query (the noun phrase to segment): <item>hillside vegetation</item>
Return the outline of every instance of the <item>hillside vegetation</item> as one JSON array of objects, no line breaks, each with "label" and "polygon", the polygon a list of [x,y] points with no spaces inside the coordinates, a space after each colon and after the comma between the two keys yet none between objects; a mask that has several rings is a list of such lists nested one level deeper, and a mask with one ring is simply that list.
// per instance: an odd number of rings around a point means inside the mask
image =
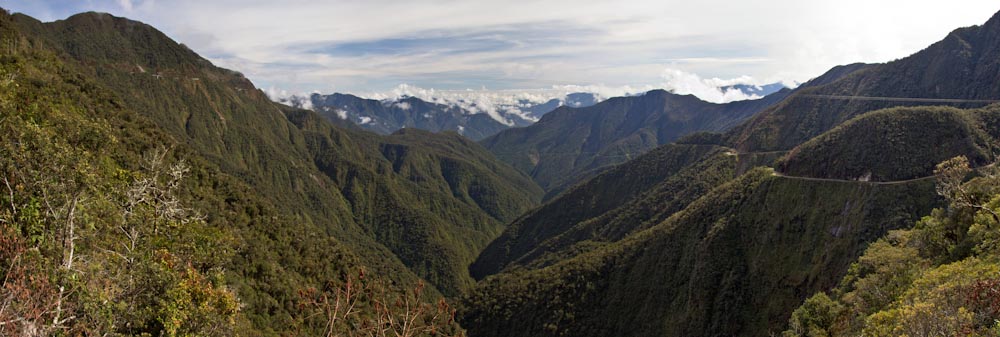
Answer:
[{"label": "hillside vegetation", "polygon": [[[314,113],[274,104],[240,74],[216,67],[147,25],[105,14],[87,13],[50,23],[3,13],[4,111],[0,120],[8,137],[2,159],[4,183],[2,218],[5,264],[23,266],[14,277],[43,283],[23,285],[39,297],[59,288],[58,297],[26,301],[23,293],[5,292],[0,300],[60,307],[18,307],[18,315],[34,315],[30,324],[17,327],[81,333],[141,334],[260,335],[317,334],[329,324],[304,307],[307,293],[331,299],[362,268],[383,293],[382,302],[407,297],[405,289],[420,294],[416,300],[437,300],[442,293],[454,296],[474,283],[465,268],[505,224],[538,202],[542,191],[529,178],[497,160],[482,147],[455,134],[414,133],[380,136],[332,125]],[[374,314],[397,315],[395,308],[379,308],[372,297],[358,307]],[[458,326],[447,320],[439,328],[455,332]],[[429,286],[413,291],[422,279],[429,281]],[[107,301],[125,303],[118,307],[103,306]],[[343,319],[335,326],[348,329]]]},{"label": "hillside vegetation", "polygon": [[1000,333],[1000,257],[997,212],[1000,208],[1000,180],[995,168],[984,169],[965,182],[972,171],[965,156],[940,163],[936,168],[938,192],[949,200],[948,204],[917,221],[912,229],[892,231],[869,247],[851,266],[848,273],[837,286],[809,297],[792,315],[784,336],[846,336],[869,335],[879,336],[896,335],[921,336],[960,334],[970,336],[996,336]]},{"label": "hillside vegetation", "polygon": [[820,178],[857,179],[876,181],[892,181],[919,178],[932,175],[935,164],[956,155],[963,155],[970,159],[974,165],[981,166],[992,162],[997,151],[998,140],[994,136],[1000,130],[1000,125],[993,123],[1000,115],[1000,106],[994,105],[987,108],[966,110],[947,107],[923,107],[893,108],[867,113],[849,121],[795,148],[777,163],[781,173],[793,176],[804,176]]},{"label": "hillside vegetation", "polygon": [[665,145],[636,159],[615,167],[582,184],[577,186],[542,206],[535,209],[508,225],[503,234],[489,245],[470,268],[473,277],[480,278],[497,273],[511,264],[527,264],[536,260],[558,260],[599,243],[616,241],[681,209],[704,192],[733,177],[734,158],[724,148],[713,146]]},{"label": "hillside vegetation", "polygon": [[[783,330],[792,311],[808,294],[833,287],[842,276],[849,275],[851,262],[872,242],[894,229],[906,228],[939,203],[932,178],[936,159],[969,154],[975,166],[985,166],[993,161],[998,111],[994,107],[964,110],[947,107],[894,108],[865,114],[814,138],[778,159],[779,173],[758,167],[733,180],[746,159],[733,149],[711,145],[717,138],[711,134],[692,135],[679,144],[661,147],[637,159],[618,166],[566,192],[512,223],[502,235],[485,249],[471,269],[475,277],[485,279],[463,302],[462,322],[473,334],[490,336],[593,335],[641,336],[654,335],[763,335]],[[761,154],[772,159],[784,152]]]},{"label": "hillside vegetation", "polygon": [[642,336],[661,335],[706,336],[727,335],[760,336],[783,329],[789,314],[807,294],[833,286],[867,245],[891,229],[901,228],[928,211],[934,203],[932,182],[880,186],[860,183],[818,182],[773,176],[769,169],[757,169],[712,190],[659,223],[616,242],[537,269],[513,269],[487,278],[464,300],[459,321],[475,336]]},{"label": "hillside vegetation", "polygon": [[545,190],[548,199],[580,182],[592,177],[609,167],[635,158],[652,149],[698,131],[725,131],[767,107],[782,100],[790,91],[784,90],[761,99],[718,104],[705,102],[691,95],[677,95],[661,90],[654,90],[639,96],[613,98],[586,108],[562,107],[545,115],[540,121],[528,127],[505,130],[480,142],[500,159],[528,174]]}]

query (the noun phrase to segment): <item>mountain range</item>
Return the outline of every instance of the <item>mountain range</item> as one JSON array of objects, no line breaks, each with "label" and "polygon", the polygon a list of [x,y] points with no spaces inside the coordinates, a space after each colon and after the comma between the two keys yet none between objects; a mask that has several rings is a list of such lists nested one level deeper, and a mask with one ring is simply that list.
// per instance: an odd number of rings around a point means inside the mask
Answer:
[{"label": "mountain range", "polygon": [[[486,248],[469,270],[482,282],[465,299],[461,322],[476,336],[639,336],[662,335],[711,336],[725,335],[766,336],[784,330],[794,309],[792,335],[830,331],[860,331],[857,326],[843,327],[833,320],[843,314],[831,305],[861,305],[856,298],[837,297],[841,302],[809,302],[799,309],[802,300],[819,301],[842,280],[868,291],[888,291],[887,283],[863,284],[863,276],[892,278],[881,271],[856,272],[857,265],[890,264],[889,256],[867,256],[867,260],[855,262],[869,244],[899,228],[909,228],[934,207],[941,207],[941,185],[935,190],[935,164],[960,155],[977,167],[996,161],[998,104],[980,108],[998,96],[995,78],[1000,78],[995,56],[1000,49],[1000,13],[984,25],[956,30],[942,41],[914,55],[885,64],[840,66],[788,93],[786,97],[722,134],[695,134],[613,168],[575,186],[513,222],[502,235]],[[863,316],[855,320],[866,327],[899,322],[925,325],[892,328],[888,331],[926,331],[928,322],[908,315],[877,322]],[[945,260],[988,258],[967,250]],[[970,321],[968,329],[990,329],[991,324]],[[956,101],[922,101],[909,98],[948,98]],[[944,102],[952,107],[923,107]],[[966,234],[957,234],[952,242],[961,242]],[[856,291],[849,287],[830,296]],[[945,317],[931,312],[922,317]]]},{"label": "mountain range", "polygon": [[308,108],[315,111],[335,123],[350,122],[366,130],[382,134],[390,134],[402,128],[415,128],[433,132],[452,131],[477,141],[512,127],[522,127],[530,125],[545,114],[561,106],[584,107],[596,104],[599,100],[595,94],[587,93],[571,93],[562,98],[553,98],[541,104],[522,99],[515,105],[498,104],[490,108],[495,110],[493,114],[479,111],[475,103],[438,101],[428,102],[416,97],[406,96],[396,99],[379,100],[367,99],[348,94],[334,94],[329,95],[313,94],[308,97],[293,96],[278,99],[278,102],[299,108]]},{"label": "mountain range", "polygon": [[995,334],[1000,270],[1000,174],[995,170],[1000,134],[1000,12],[982,26],[962,28],[914,55],[884,64],[853,64],[836,67],[796,88],[732,87],[764,98],[720,104],[658,90],[634,96],[601,99],[586,93],[517,108],[524,125],[413,97],[380,102],[342,94],[310,96],[312,110],[274,102],[239,72],[220,68],[147,24],[102,13],[84,13],[50,23],[0,10],[0,164],[0,323],[0,335],[355,335],[384,327],[409,331],[415,336],[807,336]]},{"label": "mountain range", "polygon": [[638,96],[612,98],[590,107],[579,108],[563,107],[547,114],[532,126],[505,130],[480,142],[499,158],[532,177],[551,196],[578,182],[594,175],[607,167],[630,160],[658,146],[669,143],[691,133],[728,130],[758,112],[782,100],[791,90],[785,89],[758,100],[739,101],[723,104],[705,102],[692,95],[676,95],[663,90],[654,90]]}]

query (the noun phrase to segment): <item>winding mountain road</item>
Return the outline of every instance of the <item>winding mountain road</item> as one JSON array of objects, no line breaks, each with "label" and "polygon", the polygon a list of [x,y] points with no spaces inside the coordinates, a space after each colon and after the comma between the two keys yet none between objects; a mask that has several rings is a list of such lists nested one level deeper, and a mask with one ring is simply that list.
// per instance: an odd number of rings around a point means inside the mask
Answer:
[{"label": "winding mountain road", "polygon": [[[852,183],[857,183],[873,185],[894,185],[910,183],[920,181],[935,179],[937,175],[932,175],[909,179],[888,181],[867,181],[846,179],[824,178],[820,178],[800,176],[794,176],[786,175],[770,167],[773,176],[791,179],[808,181],[825,182]],[[766,154],[781,152],[788,152],[786,151],[750,152],[739,152],[734,149],[728,149],[727,154],[735,156],[743,155]],[[997,163],[996,162],[989,164],[972,169],[975,171],[995,166]]]},{"label": "winding mountain road", "polygon": [[827,99],[850,100],[873,101],[908,102],[933,103],[984,103],[988,104],[995,103],[1000,103],[1000,100],[959,99],[920,98],[898,97],[859,96],[837,95],[803,94],[792,97]]}]

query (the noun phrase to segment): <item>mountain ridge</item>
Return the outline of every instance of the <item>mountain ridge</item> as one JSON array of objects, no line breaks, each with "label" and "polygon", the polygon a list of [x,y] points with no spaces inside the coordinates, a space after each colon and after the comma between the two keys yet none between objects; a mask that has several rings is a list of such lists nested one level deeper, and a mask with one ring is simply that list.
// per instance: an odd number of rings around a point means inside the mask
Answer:
[{"label": "mountain ridge", "polygon": [[547,191],[547,200],[573,184],[593,175],[610,166],[635,157],[655,147],[678,139],[687,134],[700,131],[724,131],[760,110],[779,101],[791,91],[787,89],[758,100],[740,101],[723,104],[705,102],[692,95],[676,95],[663,90],[653,90],[641,96],[611,98],[596,105],[579,109],[562,107],[543,116],[541,120],[530,127],[506,130],[481,142],[502,160],[527,173]]}]

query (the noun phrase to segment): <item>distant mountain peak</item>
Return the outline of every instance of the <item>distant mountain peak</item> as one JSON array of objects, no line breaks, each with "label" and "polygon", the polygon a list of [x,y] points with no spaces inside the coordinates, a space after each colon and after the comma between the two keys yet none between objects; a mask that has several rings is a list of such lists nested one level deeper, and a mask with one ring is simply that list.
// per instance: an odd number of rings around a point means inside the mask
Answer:
[{"label": "distant mountain peak", "polygon": [[529,126],[546,114],[562,106],[582,108],[594,105],[601,100],[598,94],[581,92],[567,94],[541,103],[527,99],[520,99],[510,103],[487,101],[485,105],[476,99],[428,97],[406,94],[375,99],[368,99],[353,94],[337,93],[326,95],[315,93],[307,95],[289,95],[272,90],[268,93],[274,101],[294,107],[317,111],[329,119],[336,119],[350,121],[368,130],[382,134],[389,134],[404,127],[422,129],[434,132],[453,131],[475,140],[487,137],[507,128]]}]

